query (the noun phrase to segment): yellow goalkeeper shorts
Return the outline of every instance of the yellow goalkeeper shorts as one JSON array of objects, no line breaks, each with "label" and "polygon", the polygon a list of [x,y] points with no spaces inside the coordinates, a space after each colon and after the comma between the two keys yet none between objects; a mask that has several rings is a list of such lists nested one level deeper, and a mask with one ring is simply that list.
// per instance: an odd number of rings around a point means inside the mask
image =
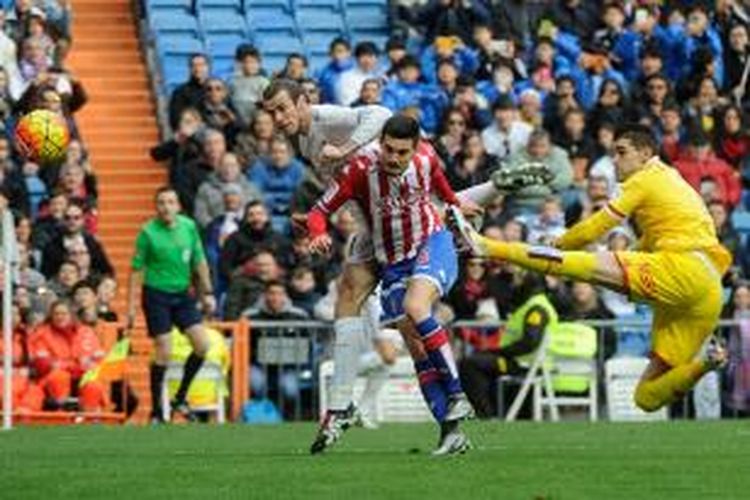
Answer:
[{"label": "yellow goalkeeper shorts", "polygon": [[626,287],[631,298],[651,305],[654,313],[652,331],[652,354],[672,366],[677,366],[692,361],[709,335],[714,331],[721,313],[723,298],[721,279],[729,264],[723,246],[708,251],[670,252],[616,252],[616,258],[624,273]]}]

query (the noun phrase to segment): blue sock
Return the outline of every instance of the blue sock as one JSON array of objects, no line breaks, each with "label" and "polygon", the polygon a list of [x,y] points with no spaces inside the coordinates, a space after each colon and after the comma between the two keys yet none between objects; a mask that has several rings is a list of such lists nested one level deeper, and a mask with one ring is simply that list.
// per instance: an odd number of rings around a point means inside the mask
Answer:
[{"label": "blue sock", "polygon": [[416,361],[414,363],[421,391],[429,409],[438,423],[442,423],[447,413],[447,397],[440,379],[440,375],[432,365],[428,358],[424,360]]},{"label": "blue sock", "polygon": [[449,395],[458,394],[462,392],[459,376],[455,361],[446,330],[432,316],[415,325],[418,331],[426,349],[429,359],[434,367],[438,370],[444,387]]}]

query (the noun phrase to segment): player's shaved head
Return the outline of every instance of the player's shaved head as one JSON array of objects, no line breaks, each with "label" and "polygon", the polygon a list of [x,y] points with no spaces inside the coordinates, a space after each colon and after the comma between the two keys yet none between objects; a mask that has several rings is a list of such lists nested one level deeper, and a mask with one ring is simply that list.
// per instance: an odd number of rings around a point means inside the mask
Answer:
[{"label": "player's shaved head", "polygon": [[645,149],[649,150],[649,155],[658,154],[659,148],[653,133],[649,127],[639,124],[627,124],[618,128],[615,133],[615,142],[623,139],[629,141],[634,148],[642,152]]}]

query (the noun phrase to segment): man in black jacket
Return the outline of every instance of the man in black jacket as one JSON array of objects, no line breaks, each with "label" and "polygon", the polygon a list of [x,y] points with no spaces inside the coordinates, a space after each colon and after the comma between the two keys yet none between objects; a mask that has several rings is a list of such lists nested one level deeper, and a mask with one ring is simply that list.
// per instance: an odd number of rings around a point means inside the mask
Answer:
[{"label": "man in black jacket", "polygon": [[284,268],[286,268],[291,254],[290,243],[287,238],[272,229],[267,210],[262,201],[252,201],[246,205],[243,221],[238,230],[230,236],[223,247],[220,265],[220,271],[229,281],[236,269],[244,264],[262,250],[270,251]]},{"label": "man in black jacket", "polygon": [[56,275],[60,267],[67,257],[70,250],[80,243],[84,244],[88,250],[91,260],[91,271],[100,275],[114,275],[114,271],[101,244],[84,229],[84,211],[80,205],[72,203],[66,208],[63,223],[63,231],[55,236],[43,249],[42,260],[42,272],[48,280]]},{"label": "man in black jacket", "polygon": [[179,86],[173,91],[169,104],[169,119],[171,128],[175,131],[178,127],[180,118],[183,110],[188,107],[199,108],[204,98],[206,91],[205,85],[209,77],[210,72],[210,68],[208,60],[206,56],[202,54],[194,54],[189,60],[190,77],[187,82]]}]

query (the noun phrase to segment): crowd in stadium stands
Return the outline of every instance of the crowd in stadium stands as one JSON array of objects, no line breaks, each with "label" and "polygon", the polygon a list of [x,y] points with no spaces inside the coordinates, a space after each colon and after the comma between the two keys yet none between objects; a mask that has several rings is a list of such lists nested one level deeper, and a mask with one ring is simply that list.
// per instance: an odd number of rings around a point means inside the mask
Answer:
[{"label": "crowd in stadium stands", "polygon": [[[15,406],[19,411],[68,408],[99,410],[108,406],[109,394],[98,382],[79,384],[84,372],[95,367],[105,354],[99,335],[102,322],[116,321],[116,315],[110,308],[117,286],[106,252],[97,239],[97,184],[95,174],[75,124],[75,114],[86,104],[87,96],[83,85],[65,66],[71,44],[70,27],[71,6],[69,0],[18,0],[6,10],[0,12],[0,114],[3,133],[0,137],[0,207],[10,207],[14,214],[18,243],[19,269],[14,288],[13,337],[12,351],[14,370],[13,393]],[[13,131],[16,120],[32,110],[42,108],[61,113],[68,121],[72,137],[66,160],[62,165],[42,168],[16,154]]]},{"label": "crowd in stadium stands", "polygon": [[[626,121],[649,125],[663,148],[662,154],[701,195],[709,208],[722,242],[735,254],[735,266],[726,284],[735,290],[727,306],[727,318],[745,314],[750,253],[731,223],[733,210],[746,211],[750,138],[746,122],[750,101],[750,4],[740,1],[697,2],[556,0],[552,1],[396,0],[389,2],[392,35],[383,48],[364,40],[353,46],[341,37],[330,42],[330,63],[316,72],[309,71],[305,55],[291,54],[284,69],[272,74],[264,70],[263,53],[248,43],[236,48],[236,73],[226,81],[212,77],[209,58],[199,53],[190,58],[190,79],[175,89],[169,101],[169,118],[175,137],[153,149],[154,159],[169,160],[169,173],[187,213],[192,213],[203,230],[224,318],[263,314],[263,318],[316,316],[316,302],[335,291],[331,285],[339,270],[344,243],[356,229],[356,221],[346,209],[338,213],[334,231],[337,244],[331,256],[309,255],[306,236],[293,232],[289,216],[306,213],[330,180],[294,154],[294,145],[275,130],[271,117],[258,105],[270,80],[283,77],[301,83],[310,102],[357,106],[378,104],[419,117],[425,136],[438,150],[453,188],[457,190],[485,181],[496,168],[510,168],[532,160],[544,161],[555,174],[550,185],[525,189],[512,197],[498,197],[487,208],[482,231],[495,238],[543,243],[560,235],[570,225],[603,206],[618,190],[612,155],[614,128]],[[506,319],[523,276],[518,268],[471,259],[463,261],[461,279],[446,301],[455,319]],[[648,308],[630,303],[626,297],[585,285],[548,278],[545,285],[564,319],[647,318]],[[599,243],[601,248],[628,249],[637,243],[637,229],[623,226]],[[264,292],[270,285],[276,291],[273,308]],[[608,357],[619,349],[613,342],[603,347]],[[633,349],[643,355],[648,346],[644,343]]]}]

